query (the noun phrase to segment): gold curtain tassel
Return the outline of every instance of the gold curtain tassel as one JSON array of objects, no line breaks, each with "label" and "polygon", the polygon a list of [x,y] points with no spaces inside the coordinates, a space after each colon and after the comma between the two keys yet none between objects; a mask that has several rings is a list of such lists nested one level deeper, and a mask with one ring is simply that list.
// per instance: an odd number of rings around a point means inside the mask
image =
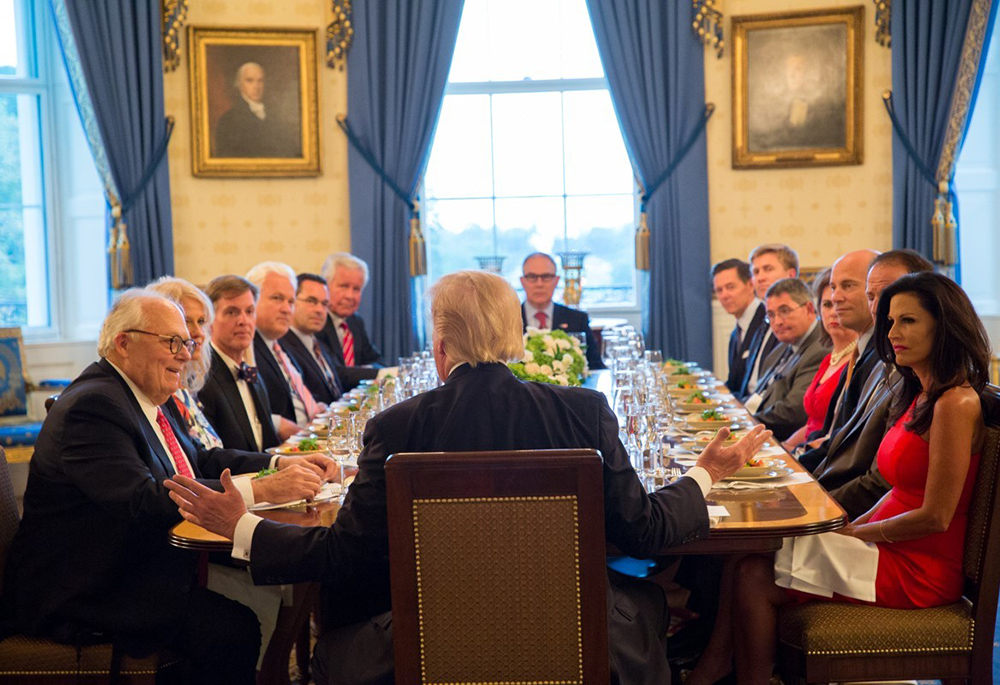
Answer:
[{"label": "gold curtain tassel", "polygon": [[937,263],[944,263],[944,258],[945,217],[944,210],[944,206],[945,198],[939,194],[935,200],[935,207],[932,219],[933,249],[932,260]]},{"label": "gold curtain tassel", "polygon": [[945,199],[943,212],[945,217],[942,248],[943,248],[943,263],[948,266],[952,266],[958,263],[958,253],[957,238],[958,226],[957,222],[950,199]]},{"label": "gold curtain tassel", "polygon": [[127,227],[123,219],[120,223],[120,228],[118,232],[118,239],[117,248],[119,263],[119,280],[121,288],[128,288],[134,286],[132,264],[130,252],[130,242],[127,236]]},{"label": "gold curtain tassel", "polygon": [[112,288],[116,290],[120,289],[119,264],[118,242],[119,228],[121,221],[121,208],[117,201],[113,196],[109,196],[111,202],[113,222],[109,229],[109,240],[107,249],[109,257],[109,273]]},{"label": "gold curtain tassel", "polygon": [[426,275],[427,271],[426,262],[426,246],[420,225],[419,215],[414,213],[410,221],[409,246],[409,257],[410,273],[411,277]]},{"label": "gold curtain tassel", "polygon": [[640,214],[639,224],[635,236],[635,265],[637,270],[646,271],[650,271],[650,233],[648,227],[648,221],[646,211]]}]

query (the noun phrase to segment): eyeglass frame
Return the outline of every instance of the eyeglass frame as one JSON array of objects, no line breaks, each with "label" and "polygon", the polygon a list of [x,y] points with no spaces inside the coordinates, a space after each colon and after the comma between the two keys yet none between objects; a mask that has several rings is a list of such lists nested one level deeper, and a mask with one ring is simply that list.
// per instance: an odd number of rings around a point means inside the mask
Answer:
[{"label": "eyeglass frame", "polygon": [[139,333],[157,337],[168,342],[170,353],[175,355],[180,353],[181,346],[187,349],[188,353],[192,354],[199,344],[192,338],[185,339],[178,335],[165,335],[139,329],[128,329],[123,331],[125,333]]},{"label": "eyeglass frame", "polygon": [[[787,305],[783,305],[776,310],[773,314],[765,310],[765,317],[764,319],[765,323],[769,323],[773,320],[779,319],[784,320],[793,312],[806,306],[812,302],[807,301],[795,307],[787,307]],[[781,309],[785,309],[784,313]]]},{"label": "eyeglass frame", "polygon": [[558,274],[554,273],[548,274],[527,273],[522,275],[521,278],[529,282],[534,283],[540,282],[544,283],[548,283],[557,278],[558,278]]}]

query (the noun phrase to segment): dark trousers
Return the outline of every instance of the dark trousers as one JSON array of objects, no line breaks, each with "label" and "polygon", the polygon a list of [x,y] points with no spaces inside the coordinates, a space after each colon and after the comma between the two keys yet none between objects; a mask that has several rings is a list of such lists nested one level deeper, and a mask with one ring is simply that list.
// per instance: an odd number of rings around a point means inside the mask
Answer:
[{"label": "dark trousers", "polygon": [[254,685],[256,678],[256,665],[259,653],[261,636],[259,622],[250,608],[204,588],[196,587],[191,594],[191,601],[180,631],[171,646],[192,663],[188,682],[199,685]]}]

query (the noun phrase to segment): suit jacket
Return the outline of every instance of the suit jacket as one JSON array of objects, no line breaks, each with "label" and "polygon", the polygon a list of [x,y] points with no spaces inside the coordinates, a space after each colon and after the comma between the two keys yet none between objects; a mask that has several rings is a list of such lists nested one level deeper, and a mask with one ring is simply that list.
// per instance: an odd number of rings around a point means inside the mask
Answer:
[{"label": "suit jacket", "polygon": [[267,117],[262,120],[253,113],[245,101],[240,96],[231,108],[220,117],[216,125],[213,141],[213,157],[302,157],[302,152],[299,138],[293,129],[284,129],[276,116],[276,111],[273,105],[267,108]]},{"label": "suit jacket", "polygon": [[[215,358],[207,375],[205,385],[197,395],[203,406],[205,415],[215,429],[226,448],[253,451],[258,451],[251,424],[243,403],[236,380],[223,359]],[[262,450],[281,444],[271,419],[270,403],[264,383],[258,377],[258,381],[250,386],[256,412],[262,426]]]},{"label": "suit jacket", "polygon": [[[858,359],[848,385],[846,372],[841,374],[827,413],[821,433],[811,439],[826,436],[831,436],[841,428],[847,422],[857,409],[859,403],[862,399],[863,390],[872,374],[882,365],[875,349],[874,340],[870,340]],[[843,400],[839,399],[843,393]]]},{"label": "suit jacket", "polygon": [[[258,330],[254,338],[254,358],[257,365],[259,378],[264,384],[269,402],[269,415],[278,414],[294,423],[298,423],[295,412],[291,389],[273,353]],[[301,370],[294,359],[289,359],[301,376]],[[287,352],[282,345],[283,351]]]},{"label": "suit jacket", "polygon": [[726,384],[727,388],[734,393],[740,390],[743,379],[746,374],[747,361],[750,356],[751,344],[759,329],[768,327],[765,321],[765,304],[760,303],[747,329],[742,336],[742,340],[738,329],[735,325],[729,340],[728,357],[729,372]]},{"label": "suit jacket", "polygon": [[339,378],[341,386],[345,391],[356,387],[361,380],[376,378],[381,364],[381,353],[368,337],[363,319],[356,315],[347,316],[345,320],[354,339],[355,364],[352,368],[345,365],[342,348],[332,318],[329,314],[323,329],[316,337],[324,342],[332,354],[335,364],[334,368]]},{"label": "suit jacket", "polygon": [[823,359],[829,351],[829,345],[823,342],[821,324],[817,323],[812,332],[807,335],[797,352],[793,352],[790,345],[784,344],[776,348],[767,362],[774,365],[786,349],[792,355],[781,371],[773,374],[773,378],[764,390],[755,418],[772,430],[778,440],[784,440],[807,423],[808,416],[803,404],[804,395],[818,370]]},{"label": "suit jacket", "polygon": [[[745,401],[749,395],[748,386],[757,357],[762,355],[762,360],[758,374],[758,380],[768,372],[767,361],[779,343],[774,335],[767,336],[769,325],[762,325],[757,330],[750,344],[743,377],[740,382],[738,392],[734,390],[734,395],[741,401]],[[767,339],[765,344],[765,336]]]},{"label": "suit jacket", "polygon": [[303,342],[294,331],[290,330],[280,341],[282,347],[298,366],[304,382],[316,401],[329,404],[340,398],[342,391],[335,372],[336,367],[332,354],[323,342],[316,338],[319,345],[320,351],[329,367],[334,373],[332,386],[327,380],[313,354],[312,350],[308,350]]},{"label": "suit jacket", "polygon": [[[455,369],[442,386],[395,405],[368,421],[357,475],[331,528],[308,528],[281,525],[265,520],[258,524],[253,535],[250,568],[255,582],[268,584],[320,580],[330,587],[340,587],[339,600],[332,608],[340,621],[350,622],[373,616],[390,609],[389,575],[384,464],[389,454],[407,451],[465,451],[558,448],[598,448],[604,458],[604,501],[607,539],[627,555],[645,557],[667,546],[703,537],[708,533],[707,510],[698,485],[688,477],[648,495],[644,490],[618,437],[618,425],[603,395],[592,390],[518,381],[503,364],[479,364],[474,368],[466,364]],[[351,616],[345,611],[343,586],[359,604]]]},{"label": "suit jacket", "polygon": [[[48,414],[35,445],[24,498],[24,515],[8,556],[5,597],[12,598],[19,632],[51,635],[69,623],[107,632],[125,646],[155,648],[169,642],[180,620],[196,567],[197,555],[171,546],[166,538],[169,528],[182,520],[162,481],[175,474],[167,455],[134,395],[108,361],[102,360],[89,366],[64,392]],[[181,426],[171,425],[198,478],[216,478],[226,466],[238,473],[265,468],[271,459],[266,455],[195,447]],[[216,479],[204,483],[221,490]]]},{"label": "suit jacket", "polygon": [[879,446],[889,426],[887,420],[892,398],[892,390],[902,377],[894,373],[889,381],[885,380],[885,365],[880,364],[874,371],[865,387],[862,399],[855,412],[841,428],[817,449],[802,454],[800,462],[812,471],[821,485],[838,501],[852,519],[865,514],[891,487],[879,473],[876,459]]},{"label": "suit jacket", "polygon": [[[593,370],[606,368],[601,358],[601,350],[589,323],[589,315],[584,311],[570,308],[554,302],[554,307],[551,325],[552,330],[562,330],[568,333],[584,333],[586,341],[586,356],[589,368]],[[523,329],[526,330],[528,324],[523,302],[521,309]]]}]

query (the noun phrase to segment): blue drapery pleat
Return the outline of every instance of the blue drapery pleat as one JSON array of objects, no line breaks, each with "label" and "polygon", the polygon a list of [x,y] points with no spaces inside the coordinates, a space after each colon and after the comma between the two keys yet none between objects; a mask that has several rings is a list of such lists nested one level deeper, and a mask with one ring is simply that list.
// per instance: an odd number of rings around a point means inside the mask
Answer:
[{"label": "blue drapery pleat", "polygon": [[[705,112],[703,47],[691,33],[691,4],[658,0],[586,0],[616,112],[633,166],[646,188],[668,167]],[[712,356],[709,272],[710,264],[706,145],[703,135],[646,205],[650,229],[650,272],[641,285],[648,286],[648,302],[643,311],[648,347],[661,349],[668,355],[710,365]]]},{"label": "blue drapery pleat", "polygon": [[[53,14],[66,13],[72,31],[84,83],[73,77],[75,71],[69,68],[73,90],[87,89],[116,194],[123,202],[135,195],[134,201],[124,214],[131,246],[134,282],[141,285],[174,271],[169,175],[167,159],[160,160],[144,191],[137,191],[168,131],[164,108],[160,0],[98,0],[83,2],[51,1]],[[74,58],[64,50],[64,59]],[[77,103],[81,102],[80,94],[76,93]]]},{"label": "blue drapery pleat", "polygon": [[[952,96],[961,67],[961,60],[971,9],[979,0],[908,0],[892,6],[892,68],[893,106],[900,125],[913,149],[927,167],[937,172],[948,130]],[[934,238],[931,223],[937,189],[929,183],[899,137],[895,135],[893,143],[893,245],[897,248],[911,248],[930,258],[933,253]],[[986,55],[984,46],[979,64],[974,65],[976,72],[969,112],[973,109]],[[968,125],[969,117],[964,123],[963,134]],[[984,41],[988,44],[989,34],[987,30]],[[990,8],[990,17],[995,10],[995,6]]]},{"label": "blue drapery pleat", "polygon": [[[464,0],[381,0],[354,4],[354,39],[348,59],[348,120],[361,141],[398,185],[412,195],[426,163],[442,100],[457,37]],[[352,252],[370,264],[371,277],[360,311],[387,361],[411,352],[415,347],[415,317],[408,255],[409,209],[380,178],[358,152],[351,147],[349,159]]]}]

